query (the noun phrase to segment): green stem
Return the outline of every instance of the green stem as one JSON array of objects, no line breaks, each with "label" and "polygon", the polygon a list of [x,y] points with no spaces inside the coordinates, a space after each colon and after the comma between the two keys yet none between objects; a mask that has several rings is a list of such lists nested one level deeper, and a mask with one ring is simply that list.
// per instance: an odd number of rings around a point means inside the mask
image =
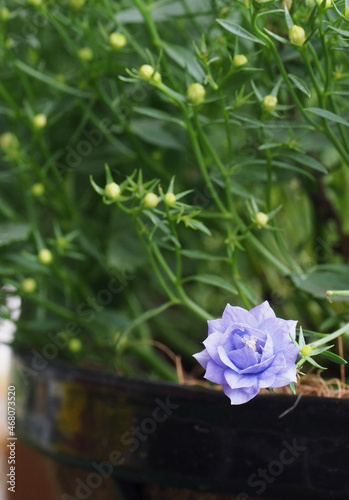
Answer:
[{"label": "green stem", "polygon": [[312,348],[328,343],[342,335],[344,333],[348,333],[349,329],[349,323],[347,323],[347,324],[333,333],[326,336],[310,344]]}]

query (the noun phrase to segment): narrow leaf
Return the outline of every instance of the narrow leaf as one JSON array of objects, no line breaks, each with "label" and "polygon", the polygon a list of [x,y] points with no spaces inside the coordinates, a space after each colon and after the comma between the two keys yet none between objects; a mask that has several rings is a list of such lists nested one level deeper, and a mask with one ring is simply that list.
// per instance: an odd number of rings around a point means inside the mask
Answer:
[{"label": "narrow leaf", "polygon": [[305,81],[298,77],[292,74],[288,74],[289,78],[295,85],[299,90],[309,97],[311,96],[310,90],[309,89]]},{"label": "narrow leaf", "polygon": [[342,124],[349,127],[349,122],[341,117],[329,111],[319,108],[305,108],[305,111],[308,111],[316,115],[334,122]]},{"label": "narrow leaf", "polygon": [[219,24],[225,29],[231,33],[232,33],[240,37],[260,44],[265,45],[265,43],[250,33],[239,25],[230,21],[226,21],[218,19],[217,18],[217,23]]}]

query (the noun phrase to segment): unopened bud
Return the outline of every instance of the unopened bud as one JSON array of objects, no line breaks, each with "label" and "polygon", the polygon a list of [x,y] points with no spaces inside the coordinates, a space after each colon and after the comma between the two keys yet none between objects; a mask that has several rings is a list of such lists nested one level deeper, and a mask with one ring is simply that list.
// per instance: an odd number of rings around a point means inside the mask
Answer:
[{"label": "unopened bud", "polygon": [[0,19],[3,21],[7,21],[10,17],[10,11],[5,7],[4,7],[0,9]]},{"label": "unopened bud", "polygon": [[290,28],[289,33],[289,38],[290,40],[293,44],[301,47],[304,43],[306,38],[305,32],[303,28],[299,26],[295,25],[294,25]]},{"label": "unopened bud", "polygon": [[[316,2],[319,8],[327,9],[331,7],[332,3],[332,0],[325,0],[325,3],[324,2],[324,0],[316,0]],[[324,3],[324,5],[322,4]]]},{"label": "unopened bud", "polygon": [[144,201],[144,205],[147,209],[151,209],[155,208],[158,204],[159,202],[159,198],[156,194],[152,193],[149,193],[145,196]]},{"label": "unopened bud", "polygon": [[255,219],[256,223],[261,227],[263,227],[268,223],[269,219],[268,215],[262,212],[260,212],[256,214]]},{"label": "unopened bud", "polygon": [[164,198],[165,202],[168,206],[172,206],[176,201],[176,197],[173,193],[169,192],[165,194]]},{"label": "unopened bud", "polygon": [[233,64],[235,67],[239,67],[245,65],[248,61],[248,60],[245,55],[241,54],[237,54],[239,55],[235,55],[233,59]]},{"label": "unopened bud", "polygon": [[36,197],[41,197],[43,194],[45,190],[45,188],[43,184],[41,183],[36,183],[31,186],[31,193]]},{"label": "unopened bud", "polygon": [[36,281],[32,278],[27,278],[22,281],[21,288],[24,293],[33,293],[36,289],[37,285]]},{"label": "unopened bud", "polygon": [[85,48],[82,48],[78,51],[78,55],[81,60],[88,62],[92,60],[93,58],[93,53],[91,49],[87,47],[83,47]]},{"label": "unopened bud", "polygon": [[105,186],[105,197],[111,200],[117,200],[120,196],[121,190],[119,185],[114,182],[110,183]]},{"label": "unopened bud", "polygon": [[109,37],[109,43],[111,47],[115,50],[118,50],[122,48],[127,44],[127,41],[126,36],[120,33],[111,33]]},{"label": "unopened bud", "polygon": [[82,348],[82,344],[81,340],[76,338],[73,338],[69,340],[68,347],[69,351],[70,351],[73,353],[78,353]]},{"label": "unopened bud", "polygon": [[53,259],[53,255],[51,251],[47,249],[42,249],[38,254],[38,258],[41,263],[45,265],[49,265],[52,263]]},{"label": "unopened bud", "polygon": [[199,83],[193,83],[188,87],[187,92],[188,99],[193,103],[199,105],[197,104],[201,104],[204,100],[206,92],[205,88]]},{"label": "unopened bud", "polygon": [[305,356],[309,356],[312,350],[311,346],[309,345],[304,345],[300,350],[300,354],[305,357]]},{"label": "unopened bud", "polygon": [[78,10],[82,8],[85,5],[86,1],[87,0],[70,0],[69,5],[72,9]]},{"label": "unopened bud", "polygon": [[15,149],[19,146],[19,142],[17,138],[13,133],[9,132],[4,132],[0,137],[0,145],[2,149],[6,151]]},{"label": "unopened bud", "polygon": [[161,83],[161,76],[159,72],[155,71],[153,67],[151,65],[145,64],[147,65],[142,65],[139,70],[140,75],[144,78],[148,80],[152,79],[155,83]]},{"label": "unopened bud", "polygon": [[41,113],[36,115],[35,115],[32,121],[34,128],[37,130],[43,129],[47,124],[47,119],[45,115]]},{"label": "unopened bud", "polygon": [[278,100],[276,96],[268,95],[264,97],[262,102],[262,106],[264,110],[269,112],[273,111],[276,106],[277,106]]}]

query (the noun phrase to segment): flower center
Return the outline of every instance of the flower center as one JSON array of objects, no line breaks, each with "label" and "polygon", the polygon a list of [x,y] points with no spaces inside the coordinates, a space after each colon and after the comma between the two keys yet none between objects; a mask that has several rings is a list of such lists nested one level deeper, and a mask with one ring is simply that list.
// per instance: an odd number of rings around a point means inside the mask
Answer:
[{"label": "flower center", "polygon": [[245,341],[245,343],[247,346],[255,351],[257,350],[256,345],[257,339],[253,337],[250,338]]}]

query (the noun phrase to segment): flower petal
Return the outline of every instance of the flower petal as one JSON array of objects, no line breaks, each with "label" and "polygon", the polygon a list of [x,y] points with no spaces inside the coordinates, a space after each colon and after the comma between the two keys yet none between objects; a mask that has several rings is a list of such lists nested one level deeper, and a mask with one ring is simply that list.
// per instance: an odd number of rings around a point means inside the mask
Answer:
[{"label": "flower petal", "polygon": [[251,326],[256,327],[258,326],[257,322],[253,315],[251,315],[249,311],[237,306],[232,306],[228,303],[223,313],[222,319],[224,324],[227,329],[231,324],[238,323]]},{"label": "flower petal", "polygon": [[223,382],[223,384],[226,383],[233,389],[240,388],[245,388],[253,386],[256,382],[256,377],[254,376],[245,375],[241,375],[231,370],[227,369],[224,372],[224,378],[226,382]]},{"label": "flower petal", "polygon": [[257,321],[257,325],[259,325],[264,321],[269,318],[275,318],[276,316],[273,310],[270,306],[268,301],[266,301],[261,304],[251,309],[249,312],[255,319]]},{"label": "flower petal", "polygon": [[213,320],[209,320],[207,321],[208,327],[208,335],[216,331],[223,333],[224,333],[225,329],[222,319],[217,319]]},{"label": "flower petal", "polygon": [[207,364],[206,371],[204,377],[205,378],[210,381],[214,383],[221,384],[225,383],[224,374],[224,370],[226,369],[222,367],[217,364],[213,361],[209,360]]},{"label": "flower petal", "polygon": [[207,365],[207,364],[211,358],[211,357],[206,349],[204,349],[204,350],[200,352],[193,355],[193,356],[199,363],[205,370]]},{"label": "flower petal", "polygon": [[258,392],[258,388],[251,388],[248,393],[248,390],[240,389],[233,389],[228,386],[230,385],[223,385],[223,390],[226,395],[230,398],[231,402],[232,405],[236,405],[245,403],[252,399],[256,396]]},{"label": "flower petal", "polygon": [[214,332],[208,336],[203,343],[206,348],[208,353],[215,362],[220,365],[223,366],[223,365],[218,353],[218,348],[223,346],[222,345],[222,341],[223,335],[219,332]]},{"label": "flower petal", "polygon": [[241,370],[246,368],[257,364],[258,362],[257,352],[247,345],[243,348],[239,349],[229,352],[228,356],[231,361]]}]

